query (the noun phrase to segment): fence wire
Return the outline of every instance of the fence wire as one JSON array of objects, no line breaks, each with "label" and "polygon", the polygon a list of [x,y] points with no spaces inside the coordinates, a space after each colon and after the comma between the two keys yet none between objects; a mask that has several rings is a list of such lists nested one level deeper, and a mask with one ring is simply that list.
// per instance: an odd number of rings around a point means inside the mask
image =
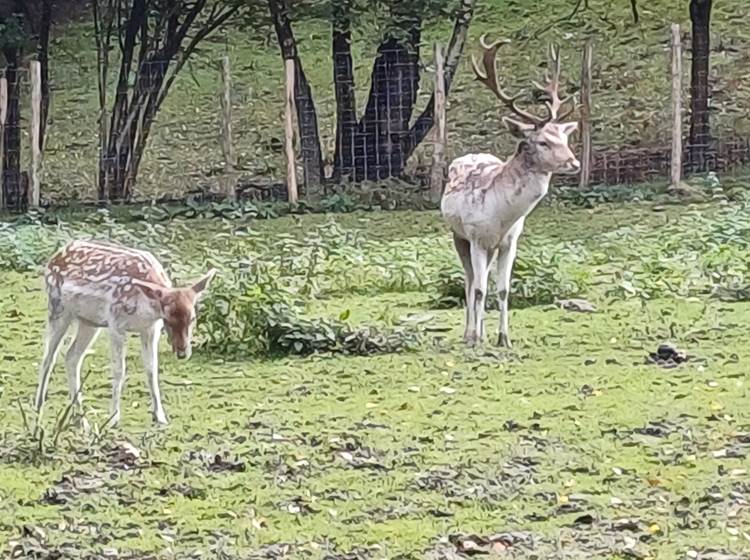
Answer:
[{"label": "fence wire", "polygon": [[[286,160],[284,150],[284,68],[280,57],[259,56],[249,59],[230,50],[232,161],[227,163],[222,146],[223,123],[221,58],[200,52],[178,77],[150,127],[144,153],[117,150],[142,123],[136,110],[132,127],[102,143],[95,63],[52,64],[50,68],[50,101],[41,190],[43,204],[59,205],[74,202],[97,202],[104,192],[102,175],[124,175],[130,201],[180,200],[188,196],[220,199],[231,192],[244,199],[283,200],[286,196]],[[295,77],[296,118],[295,123],[296,169],[302,196],[322,196],[352,183],[395,184],[417,192],[427,188],[435,136],[428,118],[435,79],[431,48],[423,47],[420,56],[401,47],[373,49],[353,60],[347,55],[319,54],[312,63],[302,55]],[[594,43],[592,86],[592,138],[591,185],[668,184],[671,161],[671,88],[669,34],[665,32],[663,43],[632,42],[625,47],[603,39]],[[724,183],[750,180],[750,97],[736,69],[743,52],[740,45],[726,43],[712,50],[708,78],[709,90],[705,103],[695,103],[696,93],[691,90],[692,69],[706,68],[705,61],[692,60],[689,32],[682,30],[683,170],[685,181],[702,180],[711,171]],[[493,95],[474,79],[469,59],[476,46],[471,41],[455,72],[448,97],[446,161],[471,152],[490,152],[504,160],[513,154],[516,143],[501,123],[505,112]],[[28,67],[19,69],[8,108],[18,107],[20,119],[9,119],[4,130],[3,203],[12,210],[23,210],[28,190],[30,96]],[[530,89],[531,81],[542,79],[546,65],[544,43],[536,41],[519,50],[502,53],[497,70],[504,87],[513,93]],[[583,45],[568,41],[562,47],[562,91],[579,94]],[[157,96],[163,68],[141,67],[136,89]],[[115,75],[110,74],[104,124],[109,132],[116,123],[111,116],[116,90]],[[560,176],[556,184],[578,184],[578,178]],[[119,201],[116,191],[104,193],[109,202]],[[574,150],[580,154],[580,139],[573,137]],[[135,176],[132,159],[141,159]],[[133,85],[124,93],[133,96]]]}]

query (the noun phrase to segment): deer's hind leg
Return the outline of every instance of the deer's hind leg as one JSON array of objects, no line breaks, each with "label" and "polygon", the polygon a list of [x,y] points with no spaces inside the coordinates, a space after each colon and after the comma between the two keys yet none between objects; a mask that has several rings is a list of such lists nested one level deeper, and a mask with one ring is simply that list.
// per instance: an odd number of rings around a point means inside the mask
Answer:
[{"label": "deer's hind leg", "polygon": [[59,347],[71,323],[72,319],[68,314],[63,311],[55,309],[51,304],[48,316],[44,345],[44,351],[39,370],[38,384],[35,399],[35,408],[40,415],[47,395],[50,375],[54,365]]},{"label": "deer's hind leg", "polygon": [[473,343],[482,343],[484,334],[484,316],[489,274],[489,268],[495,249],[487,250],[478,243],[472,243],[470,252],[473,271],[474,275],[472,288],[474,331]]},{"label": "deer's hind leg", "polygon": [[454,233],[453,238],[455,247],[464,270],[465,303],[466,301],[464,340],[467,343],[473,343],[475,336],[472,326],[474,325],[474,306],[472,285],[474,281],[474,275],[471,257],[471,247],[470,242]]}]

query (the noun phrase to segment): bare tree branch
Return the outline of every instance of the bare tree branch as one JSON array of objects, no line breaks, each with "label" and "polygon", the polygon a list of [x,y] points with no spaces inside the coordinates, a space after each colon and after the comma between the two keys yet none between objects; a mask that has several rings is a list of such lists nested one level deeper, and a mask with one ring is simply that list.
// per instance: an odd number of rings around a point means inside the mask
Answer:
[{"label": "bare tree branch", "polygon": [[120,50],[120,67],[111,111],[109,128],[100,125],[102,140],[99,189],[100,198],[126,198],[130,196],[153,121],[176,77],[200,42],[222,25],[242,7],[240,1],[229,4],[223,0],[213,0],[209,10],[207,0],[184,1],[180,0],[107,0],[112,6],[113,18],[104,17],[101,0],[94,0],[100,84],[99,99],[102,116],[107,102],[107,77],[109,61],[108,53],[112,38],[108,30],[108,21],[116,23]]}]

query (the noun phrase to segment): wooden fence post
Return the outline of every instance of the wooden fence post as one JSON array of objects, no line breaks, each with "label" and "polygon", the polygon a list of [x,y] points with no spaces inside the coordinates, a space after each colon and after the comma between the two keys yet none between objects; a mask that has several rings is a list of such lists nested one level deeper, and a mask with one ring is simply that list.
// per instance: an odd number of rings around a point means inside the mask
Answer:
[{"label": "wooden fence post", "polygon": [[295,103],[294,92],[296,67],[294,59],[285,59],[285,148],[287,163],[287,179],[288,201],[292,204],[296,204],[298,200],[298,193],[296,171],[296,159],[294,139],[294,123]]},{"label": "wooden fence post", "polygon": [[682,177],[682,59],[681,33],[679,24],[672,24],[671,29],[671,63],[672,85],[672,139],[671,162],[671,186],[676,187],[680,184]]},{"label": "wooden fence post", "polygon": [[231,69],[229,56],[224,56],[221,63],[222,91],[221,99],[222,131],[221,142],[224,165],[224,173],[222,179],[224,183],[223,190],[228,200],[236,201],[236,190],[234,182],[235,159],[233,142],[232,123]]},{"label": "wooden fence post", "polygon": [[40,206],[41,192],[42,156],[41,145],[42,94],[41,73],[41,63],[37,61],[30,61],[31,89],[31,166],[28,203],[30,208],[36,208]]},{"label": "wooden fence post", "polygon": [[4,147],[5,139],[5,126],[7,118],[8,100],[8,85],[7,78],[4,76],[0,78],[0,211],[5,210],[4,189],[4,159],[5,151]]},{"label": "wooden fence post", "polygon": [[439,43],[434,44],[435,76],[434,95],[435,101],[434,106],[435,132],[430,182],[430,194],[433,202],[439,202],[442,196],[445,178],[445,153],[446,131],[446,100],[443,49]]},{"label": "wooden fence post", "polygon": [[592,71],[593,45],[591,40],[587,40],[584,49],[582,66],[581,83],[580,125],[582,146],[581,165],[579,188],[583,190],[589,187],[590,182],[592,159],[592,125],[591,121],[592,107]]}]

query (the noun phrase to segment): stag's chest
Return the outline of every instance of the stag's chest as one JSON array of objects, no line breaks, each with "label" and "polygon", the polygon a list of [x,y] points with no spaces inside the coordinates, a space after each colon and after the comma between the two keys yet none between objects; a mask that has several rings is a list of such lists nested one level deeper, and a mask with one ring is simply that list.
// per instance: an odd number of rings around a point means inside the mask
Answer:
[{"label": "stag's chest", "polygon": [[445,218],[455,233],[466,239],[477,241],[489,249],[498,245],[513,226],[521,219],[527,216],[546,194],[548,183],[535,182],[523,184],[505,186],[501,188],[487,189],[483,192],[475,191],[472,196],[466,197],[462,200],[446,201],[443,207]]},{"label": "stag's chest", "polygon": [[549,181],[525,181],[506,187],[493,189],[489,195],[486,213],[495,217],[498,221],[511,227],[517,220],[528,215],[544,197],[548,192]]}]

